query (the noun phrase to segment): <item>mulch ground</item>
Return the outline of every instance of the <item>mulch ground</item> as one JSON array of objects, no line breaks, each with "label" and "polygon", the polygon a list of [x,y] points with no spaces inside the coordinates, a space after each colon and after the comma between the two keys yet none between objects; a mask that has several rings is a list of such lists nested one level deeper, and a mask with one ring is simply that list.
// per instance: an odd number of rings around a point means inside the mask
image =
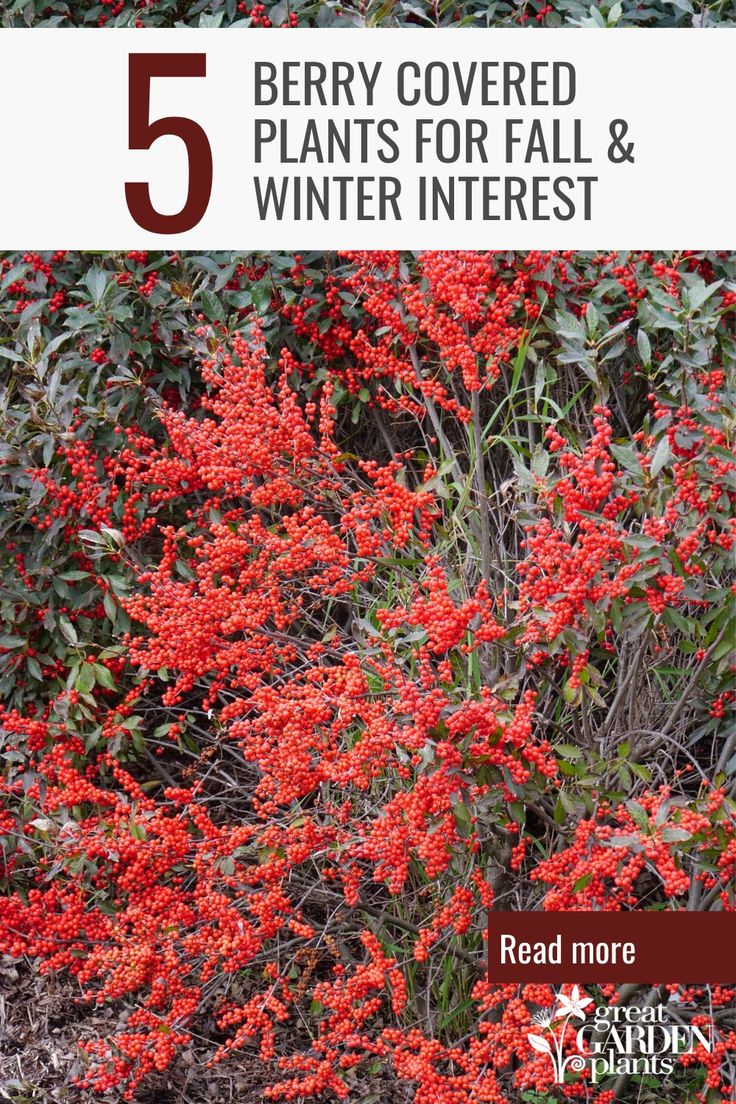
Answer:
[{"label": "mulch ground", "polygon": [[[119,1095],[93,1095],[77,1088],[70,1080],[82,1068],[76,1043],[80,1040],[103,1036],[112,1030],[117,1020],[117,1010],[85,1004],[78,1000],[79,990],[71,981],[51,976],[40,978],[24,965],[0,959],[0,1102],[14,1104],[118,1104]],[[187,1053],[162,1076],[150,1080],[135,1098],[141,1104],[260,1104],[266,1084],[263,1064],[256,1059],[244,1054],[220,1067],[208,1070],[196,1061],[196,1054]]]}]

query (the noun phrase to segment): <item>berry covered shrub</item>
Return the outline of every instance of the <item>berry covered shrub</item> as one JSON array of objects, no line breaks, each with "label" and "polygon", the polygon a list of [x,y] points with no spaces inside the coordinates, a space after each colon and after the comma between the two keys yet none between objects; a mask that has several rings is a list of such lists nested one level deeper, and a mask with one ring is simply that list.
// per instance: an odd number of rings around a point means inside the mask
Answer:
[{"label": "berry covered shrub", "polygon": [[[734,990],[712,978],[695,987],[658,977],[652,987],[588,985],[583,1005],[668,1004],[682,1022],[711,1029],[715,1046],[683,1056],[668,1079],[621,1074],[594,1085],[583,1070],[556,1087],[552,1063],[528,1038],[557,995],[549,985],[496,986],[485,977],[484,930],[488,910],[734,910],[736,750],[734,735],[736,258],[732,253],[533,253],[16,254],[0,258],[1,602],[0,952],[68,988],[68,1006],[98,1009],[97,1030],[80,1033],[78,1058],[54,1075],[71,1099],[143,1100],[165,1088],[203,1102],[209,1072],[248,1066],[261,1099],[473,1103],[736,1100]],[[575,1024],[562,1043],[573,1053]]]}]

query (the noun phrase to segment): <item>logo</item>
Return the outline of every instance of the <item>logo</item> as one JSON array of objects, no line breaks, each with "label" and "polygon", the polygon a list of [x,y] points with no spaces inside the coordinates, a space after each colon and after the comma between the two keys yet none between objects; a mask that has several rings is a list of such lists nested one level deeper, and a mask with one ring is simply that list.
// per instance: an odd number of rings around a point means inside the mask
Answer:
[{"label": "logo", "polygon": [[[540,1034],[530,1033],[526,1036],[533,1049],[548,1056],[553,1064],[556,1084],[564,1083],[566,1071],[581,1072],[585,1069],[585,1060],[579,1053],[565,1057],[563,1051],[565,1037],[570,1020],[574,1018],[584,1021],[586,1017],[585,1008],[593,1002],[591,998],[580,994],[579,988],[575,985],[569,998],[561,993],[557,998],[557,1007],[541,1010],[532,1017],[532,1023],[550,1034],[554,1043],[554,1050],[551,1041]],[[556,1031],[552,1031],[552,1026],[561,1021],[561,1025]]]},{"label": "logo", "polygon": [[[528,1042],[534,1050],[547,1056],[553,1065],[555,1084],[564,1084],[567,1073],[581,1073],[588,1068],[592,1083],[596,1084],[608,1077],[624,1074],[667,1075],[672,1073],[680,1056],[693,1053],[698,1046],[706,1053],[712,1053],[713,1041],[701,1028],[679,1022],[669,1022],[666,1005],[642,1006],[596,1006],[590,1020],[586,1011],[594,1002],[575,985],[569,996],[558,994],[556,1004],[533,1015],[531,1023],[541,1031],[527,1034]],[[574,1036],[578,1053],[565,1054],[565,1045],[569,1024],[574,1020],[583,1022]]]}]

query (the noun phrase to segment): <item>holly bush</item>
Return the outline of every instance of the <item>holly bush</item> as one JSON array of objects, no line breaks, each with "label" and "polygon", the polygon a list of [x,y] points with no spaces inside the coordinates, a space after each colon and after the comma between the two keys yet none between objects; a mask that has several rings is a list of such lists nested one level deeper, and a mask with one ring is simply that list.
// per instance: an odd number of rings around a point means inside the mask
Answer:
[{"label": "holly bush", "polygon": [[1,254],[0,317],[2,556],[0,691],[2,729],[0,950],[75,981],[82,999],[109,1010],[106,1032],[81,1041],[71,1100],[95,1091],[132,1100],[180,1063],[227,1064],[258,1055],[265,1100],[376,1099],[434,1104],[490,1102],[734,1099],[735,989],[714,983],[587,987],[596,1004],[667,1001],[683,1021],[712,1027],[715,1048],[683,1057],[670,1079],[619,1076],[594,1087],[582,1074],[555,1088],[551,1063],[528,1042],[533,1015],[556,999],[550,985],[493,985],[483,970],[487,910],[734,910],[736,747],[734,726],[736,265],[734,253],[520,253],[166,254]]},{"label": "holly bush", "polygon": [[499,26],[556,27],[564,25],[583,27],[708,27],[736,24],[736,11],[733,0],[644,0],[552,0],[358,0],[281,0],[261,2],[254,0],[101,0],[89,3],[78,0],[5,0],[0,6],[0,26],[185,27],[235,28],[356,27],[398,26],[411,27],[484,27]]}]

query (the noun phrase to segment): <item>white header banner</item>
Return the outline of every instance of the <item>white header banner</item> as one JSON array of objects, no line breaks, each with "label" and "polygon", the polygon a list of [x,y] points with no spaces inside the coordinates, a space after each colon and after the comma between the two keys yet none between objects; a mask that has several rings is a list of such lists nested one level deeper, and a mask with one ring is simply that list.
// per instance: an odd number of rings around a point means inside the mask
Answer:
[{"label": "white header banner", "polygon": [[729,30],[560,29],[525,34],[518,30],[270,30],[0,30],[0,70],[6,95],[22,89],[18,104],[5,111],[0,189],[0,249],[78,248],[267,249],[398,248],[723,249],[736,247],[736,146],[731,125],[736,32]]}]

